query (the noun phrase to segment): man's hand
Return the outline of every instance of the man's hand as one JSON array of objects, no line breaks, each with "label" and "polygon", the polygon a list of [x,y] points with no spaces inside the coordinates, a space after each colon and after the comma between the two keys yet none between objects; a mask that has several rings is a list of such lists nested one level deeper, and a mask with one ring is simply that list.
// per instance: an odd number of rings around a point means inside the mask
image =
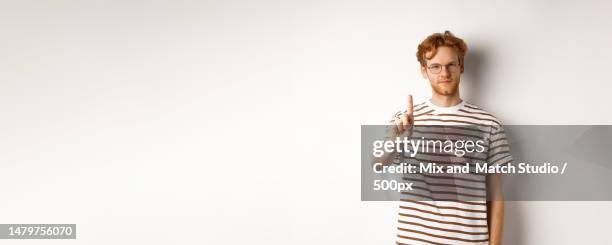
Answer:
[{"label": "man's hand", "polygon": [[[395,140],[396,137],[410,137],[412,133],[412,126],[414,122],[413,111],[413,104],[412,97],[410,94],[407,99],[407,108],[406,113],[401,114],[396,116],[391,124],[387,126],[386,140]],[[390,152],[385,151],[383,155],[379,157],[372,157],[372,164],[378,163],[382,163],[384,165],[388,165],[393,163],[393,157],[396,157],[398,153],[394,151]]]},{"label": "man's hand", "polygon": [[413,108],[413,100],[412,95],[409,95],[407,99],[407,108],[406,112],[398,116],[394,120],[394,125],[391,125],[388,135],[388,137],[393,138],[400,136],[411,136],[412,127],[414,123]]}]

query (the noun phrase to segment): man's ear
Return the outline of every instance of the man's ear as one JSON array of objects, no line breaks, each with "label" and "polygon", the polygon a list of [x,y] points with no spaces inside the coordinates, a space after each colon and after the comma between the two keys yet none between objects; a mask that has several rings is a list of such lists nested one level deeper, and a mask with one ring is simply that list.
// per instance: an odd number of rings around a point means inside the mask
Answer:
[{"label": "man's ear", "polygon": [[463,61],[460,66],[460,73],[463,74],[464,72],[464,66]]},{"label": "man's ear", "polygon": [[422,76],[424,79],[428,79],[427,73],[427,69],[426,67],[421,65],[420,68]]}]

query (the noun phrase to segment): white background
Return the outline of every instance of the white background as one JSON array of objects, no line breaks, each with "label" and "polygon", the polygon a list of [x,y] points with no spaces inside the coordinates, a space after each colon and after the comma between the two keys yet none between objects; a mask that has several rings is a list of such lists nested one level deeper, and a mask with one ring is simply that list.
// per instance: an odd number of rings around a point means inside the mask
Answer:
[{"label": "white background", "polygon": [[[413,94],[417,103],[429,98],[429,85],[420,76],[415,55],[417,44],[431,33],[450,30],[468,42],[467,70],[462,79],[463,98],[496,114],[505,124],[611,124],[610,101],[611,18],[612,4],[601,1],[227,1],[0,1],[0,149],[1,223],[77,223],[77,241],[2,241],[12,244],[392,244],[395,236],[396,203],[360,202],[360,124],[383,124],[394,111],[404,108],[406,94]],[[612,212],[611,202],[507,202],[505,244],[609,244],[608,228]]]}]

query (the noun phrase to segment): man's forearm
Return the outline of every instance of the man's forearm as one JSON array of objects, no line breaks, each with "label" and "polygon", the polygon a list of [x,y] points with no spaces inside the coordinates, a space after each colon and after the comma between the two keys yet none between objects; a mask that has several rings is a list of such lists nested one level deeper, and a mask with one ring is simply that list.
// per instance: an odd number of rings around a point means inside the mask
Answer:
[{"label": "man's forearm", "polygon": [[489,228],[489,245],[501,245],[503,236],[502,235],[504,219],[504,197],[503,193],[502,184],[501,174],[491,174],[486,176],[487,178],[489,199],[487,203],[488,218]]},{"label": "man's forearm", "polygon": [[[396,148],[392,148],[391,151],[383,151],[383,155],[379,157],[372,156],[371,160],[371,164],[373,165],[377,163],[381,163],[384,166],[391,165],[394,161],[398,153],[396,150]],[[388,129],[389,135],[385,136],[383,140],[386,141],[393,141],[398,137],[394,132],[390,132],[390,130],[396,130],[394,125],[390,125],[389,127],[394,127],[390,129]]]},{"label": "man's forearm", "polygon": [[384,154],[382,156],[378,157],[372,157],[371,162],[372,166],[373,165],[377,163],[381,163],[384,166],[392,164],[397,153],[396,151],[392,151],[390,152],[384,152]]},{"label": "man's forearm", "polygon": [[496,200],[494,201],[488,201],[489,206],[488,210],[489,210],[488,214],[489,218],[489,235],[490,245],[502,245],[502,235],[504,219],[504,201]]}]

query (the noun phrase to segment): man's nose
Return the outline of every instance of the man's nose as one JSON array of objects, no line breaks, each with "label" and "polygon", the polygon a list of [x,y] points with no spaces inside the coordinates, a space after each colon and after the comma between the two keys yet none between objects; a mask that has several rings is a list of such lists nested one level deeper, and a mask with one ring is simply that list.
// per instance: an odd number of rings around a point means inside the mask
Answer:
[{"label": "man's nose", "polygon": [[441,76],[448,77],[450,75],[450,71],[448,70],[448,66],[442,66],[440,73]]}]

